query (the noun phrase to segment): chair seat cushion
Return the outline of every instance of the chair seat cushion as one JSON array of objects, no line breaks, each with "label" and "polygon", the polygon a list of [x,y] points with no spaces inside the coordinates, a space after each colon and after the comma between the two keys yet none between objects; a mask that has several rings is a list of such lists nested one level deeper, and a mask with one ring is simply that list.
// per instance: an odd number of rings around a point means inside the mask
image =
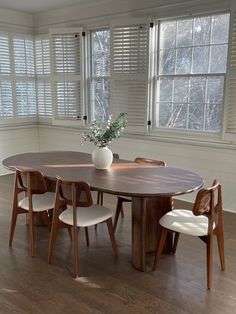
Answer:
[{"label": "chair seat cushion", "polygon": [[208,234],[208,219],[207,217],[202,215],[200,216],[196,216],[189,210],[180,209],[176,209],[167,213],[162,217],[161,218],[159,222],[161,226],[165,227],[167,229],[177,232],[195,236],[204,236]]},{"label": "chair seat cushion", "polygon": [[[55,194],[56,193],[51,192],[47,192],[43,194],[33,194],[32,199],[33,207],[33,211],[35,212],[39,212],[47,210],[52,209],[54,208]],[[18,206],[26,210],[29,210],[29,201],[28,197],[26,197],[19,201]]]},{"label": "chair seat cushion", "polygon": [[[77,207],[77,226],[80,227],[86,227],[91,226],[104,221],[112,217],[113,213],[111,210],[105,207],[97,205],[93,204],[95,205],[93,205],[89,207]],[[59,219],[63,222],[69,225],[73,225],[73,210],[71,206],[68,206],[68,208],[60,214]]]}]

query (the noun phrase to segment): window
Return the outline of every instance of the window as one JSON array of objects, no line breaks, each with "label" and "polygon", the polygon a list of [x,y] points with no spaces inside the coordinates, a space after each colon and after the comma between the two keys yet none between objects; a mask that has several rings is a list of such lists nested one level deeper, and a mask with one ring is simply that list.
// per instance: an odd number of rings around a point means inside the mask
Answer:
[{"label": "window", "polygon": [[9,35],[1,32],[0,37],[0,77],[1,75],[0,84],[0,119],[8,119],[13,117],[13,108],[12,87],[11,75],[10,56],[10,48],[9,46],[10,42]]},{"label": "window", "polygon": [[106,121],[109,117],[110,93],[110,30],[96,30],[91,32],[91,56],[90,89],[91,119],[94,120],[96,119]]},{"label": "window", "polygon": [[186,130],[208,132],[220,132],[222,128],[223,107],[224,99],[224,88],[226,76],[230,14],[221,14],[217,15],[208,16],[157,22],[158,31],[159,35],[156,41],[156,48],[158,52],[156,55],[156,64],[158,64],[156,80],[155,113],[155,126],[161,128],[181,129]]}]

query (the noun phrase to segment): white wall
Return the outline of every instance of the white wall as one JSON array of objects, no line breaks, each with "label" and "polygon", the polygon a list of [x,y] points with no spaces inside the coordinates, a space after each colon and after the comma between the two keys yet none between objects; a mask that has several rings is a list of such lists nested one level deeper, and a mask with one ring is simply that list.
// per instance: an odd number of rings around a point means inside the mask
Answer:
[{"label": "white wall", "polygon": [[[121,158],[132,160],[138,156],[148,157],[165,160],[168,166],[177,167],[194,171],[204,178],[205,184],[211,184],[216,177],[221,183],[223,188],[223,193],[224,209],[231,211],[236,212],[236,196],[235,189],[236,167],[236,148],[225,145],[225,147],[209,146],[209,144],[203,144],[199,146],[192,144],[185,144],[168,140],[169,141],[157,140],[153,141],[147,140],[124,137],[118,140],[115,140],[111,146],[113,152],[119,153]],[[94,147],[90,144],[80,145],[81,137],[79,130],[70,129],[66,129],[55,127],[39,127],[39,136],[40,150],[70,150],[87,152],[91,152]],[[181,197],[192,202],[196,195],[191,194]]]},{"label": "white wall", "polygon": [[6,174],[10,172],[2,166],[2,160],[12,155],[27,152],[31,152],[39,151],[39,143],[38,128],[35,126],[30,126],[26,127],[10,128],[0,129],[0,175]]}]

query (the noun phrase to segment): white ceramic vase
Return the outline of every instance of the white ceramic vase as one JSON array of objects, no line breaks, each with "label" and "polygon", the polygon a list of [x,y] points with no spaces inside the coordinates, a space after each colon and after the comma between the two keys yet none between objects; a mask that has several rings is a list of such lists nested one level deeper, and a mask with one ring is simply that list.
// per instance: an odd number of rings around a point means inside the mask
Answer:
[{"label": "white ceramic vase", "polygon": [[94,165],[96,169],[108,169],[112,163],[113,159],[113,155],[111,150],[107,147],[97,147],[93,150],[92,155],[92,160]]}]

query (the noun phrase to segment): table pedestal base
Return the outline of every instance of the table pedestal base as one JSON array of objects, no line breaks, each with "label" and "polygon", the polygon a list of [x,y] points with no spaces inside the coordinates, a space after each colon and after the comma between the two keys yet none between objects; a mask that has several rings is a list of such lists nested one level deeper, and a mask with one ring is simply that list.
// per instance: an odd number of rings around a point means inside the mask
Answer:
[{"label": "table pedestal base", "polygon": [[[133,197],[132,200],[132,265],[137,269],[141,271],[146,271],[146,255],[147,253],[156,251],[157,245],[159,241],[160,234],[160,230],[159,219],[166,213],[172,209],[173,205],[172,199],[171,197],[145,198],[137,197]],[[167,239],[165,249],[165,253],[171,253],[172,247],[172,237],[170,233]]]}]

